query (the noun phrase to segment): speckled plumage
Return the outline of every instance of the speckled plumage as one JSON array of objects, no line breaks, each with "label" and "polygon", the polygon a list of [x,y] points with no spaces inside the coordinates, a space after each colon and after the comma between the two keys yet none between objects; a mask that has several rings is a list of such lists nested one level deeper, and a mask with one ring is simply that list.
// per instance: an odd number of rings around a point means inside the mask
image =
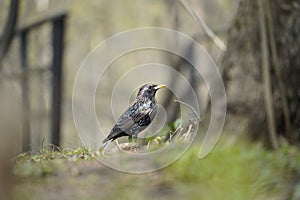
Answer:
[{"label": "speckled plumage", "polygon": [[146,128],[152,121],[156,114],[157,110],[155,95],[156,91],[165,86],[161,85],[147,84],[141,87],[135,100],[131,106],[122,114],[115,125],[112,129],[108,136],[103,140],[103,143],[114,140],[118,138],[123,136],[127,136],[136,138],[138,134]]}]

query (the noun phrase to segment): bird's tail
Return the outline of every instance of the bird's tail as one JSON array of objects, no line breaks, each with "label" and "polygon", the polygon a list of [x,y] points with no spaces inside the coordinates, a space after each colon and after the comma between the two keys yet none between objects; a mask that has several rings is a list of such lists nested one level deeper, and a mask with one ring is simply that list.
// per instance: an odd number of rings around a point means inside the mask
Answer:
[{"label": "bird's tail", "polygon": [[108,137],[106,137],[103,141],[102,143],[105,144],[106,143],[111,139]]}]

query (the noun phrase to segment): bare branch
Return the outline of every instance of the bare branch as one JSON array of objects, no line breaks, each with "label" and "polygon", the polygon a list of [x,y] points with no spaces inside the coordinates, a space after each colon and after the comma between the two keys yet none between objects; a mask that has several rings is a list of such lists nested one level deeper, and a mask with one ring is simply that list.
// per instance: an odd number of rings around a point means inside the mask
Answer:
[{"label": "bare branch", "polygon": [[203,29],[208,36],[222,51],[226,51],[227,48],[223,41],[210,29],[202,18],[193,10],[182,0],[180,1],[184,8],[185,8],[195,21],[198,21]]},{"label": "bare branch", "polygon": [[273,148],[276,149],[278,148],[278,141],[276,133],[275,121],[274,108],[272,99],[271,84],[270,72],[269,59],[269,54],[267,36],[266,26],[265,19],[265,15],[263,7],[263,3],[262,0],[257,0],[259,9],[259,19],[260,37],[261,41],[262,63],[263,79],[264,83],[264,93],[265,105],[267,117],[268,126],[268,130],[271,142]]},{"label": "bare branch", "polygon": [[280,67],[277,50],[275,42],[274,30],[272,17],[271,12],[270,4],[269,0],[265,0],[265,10],[268,28],[269,38],[270,42],[271,52],[273,60],[275,73],[278,81],[279,90],[281,98],[282,105],[284,118],[287,137],[291,139],[291,132],[290,134],[291,128],[291,124],[290,120],[289,109],[286,96],[286,91],[282,76],[281,77]]},{"label": "bare branch", "polygon": [[186,106],[191,109],[197,118],[199,121],[200,119],[200,117],[193,107],[184,102],[180,101],[181,100],[174,99],[174,102],[177,102]]},{"label": "bare branch", "polygon": [[1,36],[0,45],[0,63],[3,58],[8,50],[9,47],[14,34],[15,29],[17,22],[18,12],[19,4],[19,0],[11,0],[10,9],[8,17],[5,24],[3,32]]}]

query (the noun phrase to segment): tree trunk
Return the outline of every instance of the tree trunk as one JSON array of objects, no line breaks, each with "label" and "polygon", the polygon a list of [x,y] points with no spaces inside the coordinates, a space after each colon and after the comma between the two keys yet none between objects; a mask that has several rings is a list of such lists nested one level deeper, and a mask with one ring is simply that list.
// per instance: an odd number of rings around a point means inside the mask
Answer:
[{"label": "tree trunk", "polygon": [[[228,49],[224,55],[222,64],[223,76],[226,85],[228,102],[228,116],[227,120],[228,128],[238,131],[244,131],[250,133],[255,138],[262,138],[269,139],[268,132],[270,131],[267,110],[265,105],[266,95],[266,89],[264,89],[265,79],[263,76],[263,63],[268,64],[269,70],[265,73],[269,73],[271,77],[271,103],[273,107],[275,122],[275,128],[276,136],[283,135],[289,142],[293,143],[299,139],[300,131],[300,65],[300,3],[296,0],[259,0],[255,1],[251,0],[241,0],[236,18],[234,19],[229,32]],[[263,52],[263,38],[264,32],[266,37],[266,48],[267,54]]]}]

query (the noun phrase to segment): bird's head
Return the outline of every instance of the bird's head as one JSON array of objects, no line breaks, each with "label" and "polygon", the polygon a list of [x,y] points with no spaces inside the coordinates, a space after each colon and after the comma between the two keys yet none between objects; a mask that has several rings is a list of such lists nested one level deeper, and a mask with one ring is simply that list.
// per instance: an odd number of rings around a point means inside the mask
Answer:
[{"label": "bird's head", "polygon": [[146,84],[142,86],[139,90],[138,95],[137,93],[137,98],[140,97],[146,97],[151,98],[155,96],[156,91],[167,86],[163,85],[149,84]]}]

